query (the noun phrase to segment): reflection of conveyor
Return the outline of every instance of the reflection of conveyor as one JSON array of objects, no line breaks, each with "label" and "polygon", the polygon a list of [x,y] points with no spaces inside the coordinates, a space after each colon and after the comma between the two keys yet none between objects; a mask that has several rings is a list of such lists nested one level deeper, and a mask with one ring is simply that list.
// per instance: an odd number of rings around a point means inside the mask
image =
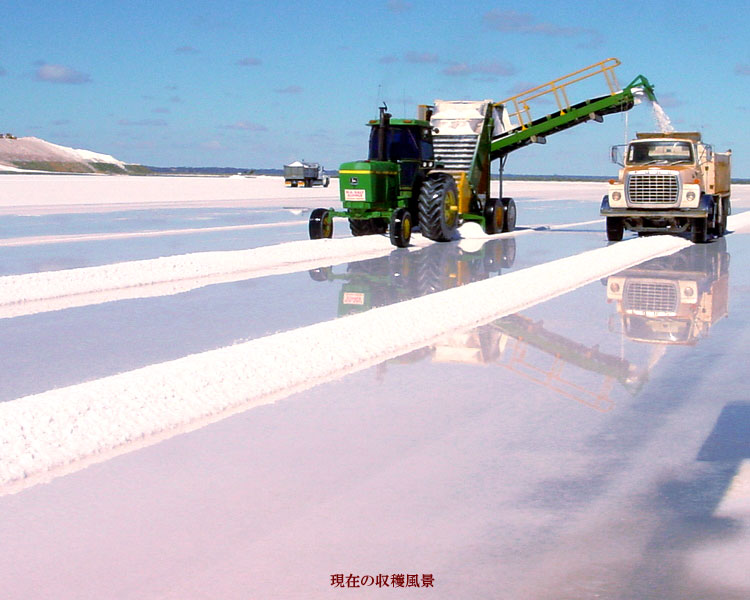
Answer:
[{"label": "reflection of conveyor", "polygon": [[[646,374],[624,359],[601,352],[597,346],[589,347],[547,330],[541,321],[537,322],[516,313],[469,332],[444,339],[434,347],[433,359],[439,361],[489,364],[495,363],[530,381],[544,386],[566,397],[601,411],[611,410],[613,404],[610,394],[616,380],[632,393],[636,393],[645,382]],[[598,389],[575,382],[575,375],[564,373],[566,365],[604,376]],[[538,349],[553,359],[551,363],[534,358],[528,353],[531,348]]]},{"label": "reflection of conveyor", "polygon": [[709,245],[694,245],[676,254],[652,260],[607,278],[607,301],[616,303],[618,312],[621,316],[623,333],[631,340],[660,344],[694,344],[703,337],[707,336],[710,328],[719,320],[728,314],[728,276],[729,255],[726,251],[726,241],[722,238]]}]

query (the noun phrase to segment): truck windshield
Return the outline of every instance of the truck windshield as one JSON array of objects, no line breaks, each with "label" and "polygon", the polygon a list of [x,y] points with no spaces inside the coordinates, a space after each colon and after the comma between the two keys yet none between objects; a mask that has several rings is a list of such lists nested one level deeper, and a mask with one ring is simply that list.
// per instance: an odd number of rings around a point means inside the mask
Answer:
[{"label": "truck windshield", "polygon": [[[427,160],[432,159],[432,156],[424,156],[425,153],[429,152],[429,145],[422,143],[420,132],[420,128],[408,127],[396,127],[390,126],[387,131],[386,144],[387,151],[385,154],[388,160],[405,160],[403,159]],[[376,160],[378,156],[379,132],[379,126],[373,126],[371,132],[370,138],[369,159]]]},{"label": "truck windshield", "polygon": [[692,163],[694,160],[692,147],[691,143],[683,141],[666,140],[655,140],[634,142],[629,145],[627,155],[627,165],[639,165],[660,164],[664,165],[682,163]]}]

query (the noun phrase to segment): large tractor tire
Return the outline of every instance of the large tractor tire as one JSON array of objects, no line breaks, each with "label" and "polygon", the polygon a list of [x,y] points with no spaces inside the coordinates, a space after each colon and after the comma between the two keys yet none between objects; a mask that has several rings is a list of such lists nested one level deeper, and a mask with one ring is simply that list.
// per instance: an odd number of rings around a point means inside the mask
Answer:
[{"label": "large tractor tire", "polygon": [[374,219],[349,219],[349,224],[351,232],[353,236],[361,236],[377,234],[382,234],[386,232],[388,227],[388,220],[380,218],[376,218]]},{"label": "large tractor tire", "polygon": [[404,208],[398,208],[392,213],[390,224],[390,239],[392,244],[400,248],[408,247],[410,241],[412,225],[411,216],[410,212]]},{"label": "large tractor tire", "polygon": [[312,211],[309,221],[309,235],[310,239],[314,239],[331,238],[333,233],[333,222],[331,214],[328,210],[321,208],[317,208]]},{"label": "large tractor tire", "polygon": [[438,173],[428,177],[423,185],[418,198],[419,223],[422,234],[429,239],[436,241],[450,241],[458,225],[458,195],[456,183],[452,176],[446,173]]},{"label": "large tractor tire", "polygon": [[617,242],[622,240],[624,231],[624,225],[622,217],[607,217],[606,220],[607,240],[611,242]]}]

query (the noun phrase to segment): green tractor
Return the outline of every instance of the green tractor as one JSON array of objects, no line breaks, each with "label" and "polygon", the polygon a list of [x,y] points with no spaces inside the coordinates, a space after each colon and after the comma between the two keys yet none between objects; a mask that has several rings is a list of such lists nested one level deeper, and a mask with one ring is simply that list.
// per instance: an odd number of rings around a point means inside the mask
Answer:
[{"label": "green tractor", "polygon": [[[443,110],[444,119],[432,106],[421,106],[418,119],[396,119],[389,114],[385,106],[380,108],[380,119],[368,122],[371,128],[368,159],[342,164],[339,171],[341,200],[344,210],[315,209],[310,216],[309,231],[311,239],[332,237],[332,217],[348,217],[351,233],[355,236],[389,233],[391,241],[397,247],[408,246],[413,226],[418,225],[423,235],[434,241],[449,241],[462,220],[474,220],[480,222],[488,234],[513,230],[515,222],[515,206],[512,199],[497,200],[489,197],[491,102],[437,102]],[[440,128],[434,123],[448,123],[449,135],[440,135]]]},{"label": "green tractor", "polygon": [[[371,128],[368,159],[342,164],[339,171],[341,210],[318,208],[311,213],[309,227],[310,239],[332,238],[334,217],[347,217],[353,236],[389,233],[392,244],[399,247],[408,246],[413,226],[418,226],[423,236],[441,242],[452,239],[457,227],[464,221],[478,222],[487,234],[514,231],[516,219],[516,207],[513,199],[502,197],[502,174],[509,153],[532,143],[545,143],[547,136],[584,123],[602,121],[605,115],[631,110],[640,94],[653,99],[653,86],[641,75],[619,90],[613,70],[621,63],[617,59],[609,58],[502,101],[435,101],[433,105],[420,105],[416,119],[395,119],[382,106],[379,119],[368,122]],[[606,94],[570,104],[568,88],[598,74],[604,76],[608,89]],[[490,195],[490,165],[496,159],[500,164],[498,198]],[[558,104],[552,113],[533,116],[530,105],[538,103],[545,107],[551,97]]]}]

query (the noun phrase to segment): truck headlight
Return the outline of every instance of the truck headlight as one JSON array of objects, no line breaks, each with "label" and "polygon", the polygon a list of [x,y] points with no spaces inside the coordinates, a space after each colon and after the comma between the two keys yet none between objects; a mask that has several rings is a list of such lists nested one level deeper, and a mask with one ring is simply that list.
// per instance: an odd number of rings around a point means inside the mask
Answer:
[{"label": "truck headlight", "polygon": [[614,202],[619,202],[621,198],[621,193],[618,191],[613,191],[611,195],[613,203]]},{"label": "truck headlight", "polygon": [[686,194],[686,199],[688,202],[692,202],[694,201],[696,196],[694,191],[688,191]]}]

